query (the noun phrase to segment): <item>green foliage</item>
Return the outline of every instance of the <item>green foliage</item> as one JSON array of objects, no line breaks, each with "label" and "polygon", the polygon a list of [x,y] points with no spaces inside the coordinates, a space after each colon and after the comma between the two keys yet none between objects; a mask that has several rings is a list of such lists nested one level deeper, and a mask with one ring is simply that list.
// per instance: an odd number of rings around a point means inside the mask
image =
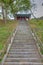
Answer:
[{"label": "green foliage", "polygon": [[30,9],[31,5],[30,7],[30,0],[16,0],[16,2],[11,5],[11,11],[13,14],[17,13],[17,12],[22,10],[26,10]]},{"label": "green foliage", "polygon": [[[38,22],[34,19],[33,18],[30,22],[30,24],[33,31],[34,29],[36,33],[40,40],[41,40],[43,46],[43,20],[38,19],[40,20]],[[43,51],[42,47],[43,47],[42,45],[40,50],[43,55]]]},{"label": "green foliage", "polygon": [[9,36],[13,33],[13,29],[15,29],[18,23],[16,22],[18,21],[12,21],[10,22],[11,21],[7,22],[8,23],[4,24],[0,22],[0,49],[1,51],[4,47]]},{"label": "green foliage", "polygon": [[28,10],[30,7],[30,0],[21,0],[21,5],[23,9],[24,10]]},{"label": "green foliage", "polygon": [[7,6],[8,5],[9,5],[15,1],[13,0],[0,0],[0,4],[1,3]]},{"label": "green foliage", "polygon": [[2,9],[3,19],[6,24],[7,18],[8,11],[10,10],[10,8],[11,4],[15,1],[13,0],[0,0],[0,2]]}]

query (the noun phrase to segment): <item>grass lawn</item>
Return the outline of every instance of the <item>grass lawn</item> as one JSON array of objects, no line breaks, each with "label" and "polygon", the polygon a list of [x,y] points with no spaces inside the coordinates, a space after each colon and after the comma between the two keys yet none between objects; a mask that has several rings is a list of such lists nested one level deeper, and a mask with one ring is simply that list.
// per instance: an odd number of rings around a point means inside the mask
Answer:
[{"label": "grass lawn", "polygon": [[[35,21],[37,20],[33,19],[30,21],[30,23],[32,30],[34,30],[38,36],[39,38],[42,42],[43,44],[43,20]],[[41,50],[42,55],[43,54],[43,50]]]},{"label": "grass lawn", "polygon": [[16,21],[10,21],[5,24],[0,21],[0,51],[4,49],[7,41],[9,37],[13,32],[14,29],[15,31],[15,29],[18,24],[18,22]]}]

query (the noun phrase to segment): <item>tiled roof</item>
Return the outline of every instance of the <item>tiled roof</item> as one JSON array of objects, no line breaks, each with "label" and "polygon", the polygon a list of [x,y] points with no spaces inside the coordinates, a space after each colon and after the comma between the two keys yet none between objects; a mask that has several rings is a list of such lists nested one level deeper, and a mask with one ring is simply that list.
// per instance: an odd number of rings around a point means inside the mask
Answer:
[{"label": "tiled roof", "polygon": [[30,17],[32,15],[30,14],[16,14],[17,17]]}]

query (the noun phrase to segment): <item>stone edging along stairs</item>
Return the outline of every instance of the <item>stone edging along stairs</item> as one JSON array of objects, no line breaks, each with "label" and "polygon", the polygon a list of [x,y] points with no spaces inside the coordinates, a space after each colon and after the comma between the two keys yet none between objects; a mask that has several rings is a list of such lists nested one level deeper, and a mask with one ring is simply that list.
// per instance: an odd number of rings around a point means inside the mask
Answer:
[{"label": "stone edging along stairs", "polygon": [[31,31],[29,27],[26,22],[27,21],[21,20],[23,21],[20,21],[16,31],[15,39],[14,37],[13,42],[10,47],[9,51],[8,51],[6,56],[2,63],[2,65],[43,65],[42,60],[41,62],[41,58],[36,45],[36,42],[33,37],[31,33]]}]

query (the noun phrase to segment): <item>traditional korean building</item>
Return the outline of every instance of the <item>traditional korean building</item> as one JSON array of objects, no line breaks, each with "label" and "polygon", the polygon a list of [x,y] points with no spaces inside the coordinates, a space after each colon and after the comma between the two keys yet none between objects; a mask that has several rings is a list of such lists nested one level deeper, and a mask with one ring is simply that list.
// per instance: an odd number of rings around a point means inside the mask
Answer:
[{"label": "traditional korean building", "polygon": [[21,19],[26,19],[24,20],[29,19],[31,18],[31,14],[16,14],[16,19],[18,20],[19,19],[23,20]]}]

